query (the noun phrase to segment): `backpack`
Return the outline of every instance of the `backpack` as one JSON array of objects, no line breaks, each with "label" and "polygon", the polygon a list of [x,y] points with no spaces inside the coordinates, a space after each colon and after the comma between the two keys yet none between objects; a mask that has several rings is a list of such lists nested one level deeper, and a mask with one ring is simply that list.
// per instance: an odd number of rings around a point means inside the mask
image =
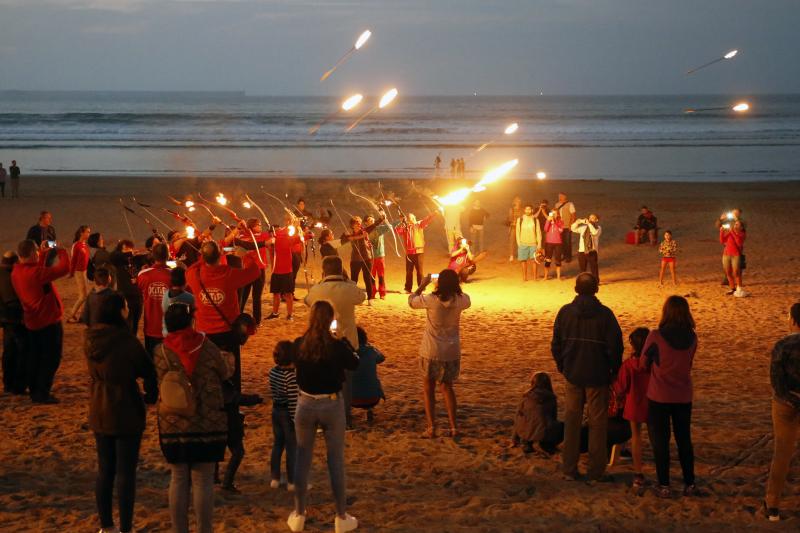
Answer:
[{"label": "backpack", "polygon": [[165,414],[170,414],[188,417],[193,416],[196,411],[196,402],[192,385],[185,371],[180,364],[178,369],[172,366],[167,355],[163,344],[160,346],[162,355],[168,366],[168,370],[163,377],[159,386],[160,406],[160,410]]}]

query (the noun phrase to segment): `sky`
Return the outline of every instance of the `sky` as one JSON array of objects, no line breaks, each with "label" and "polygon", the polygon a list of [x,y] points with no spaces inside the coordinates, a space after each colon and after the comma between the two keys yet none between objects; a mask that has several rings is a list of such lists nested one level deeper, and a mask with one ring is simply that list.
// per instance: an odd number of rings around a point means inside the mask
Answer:
[{"label": "sky", "polygon": [[[800,93],[800,30],[800,0],[207,0],[0,0],[0,90],[240,90],[259,95],[339,95],[355,90],[374,95],[393,85],[407,95],[481,95],[574,94],[725,94]],[[323,84],[318,78],[350,48],[359,34],[368,27],[374,34],[368,43]],[[688,77],[685,70],[721,56],[733,47],[741,50],[738,56]]]}]

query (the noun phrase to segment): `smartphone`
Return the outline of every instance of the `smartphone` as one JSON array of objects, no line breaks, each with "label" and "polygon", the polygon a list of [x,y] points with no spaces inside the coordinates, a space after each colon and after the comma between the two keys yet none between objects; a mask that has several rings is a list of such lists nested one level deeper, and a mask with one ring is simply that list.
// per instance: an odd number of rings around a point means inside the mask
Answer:
[{"label": "smartphone", "polygon": [[431,279],[434,280],[438,280],[439,276],[439,274],[438,273],[435,273],[431,274]]},{"label": "smartphone", "polygon": [[722,225],[723,229],[730,230],[731,226],[731,225],[727,223]]},{"label": "smartphone", "polygon": [[337,320],[335,319],[331,321],[330,328],[331,333],[335,333],[337,329],[338,325]]},{"label": "smartphone", "polygon": [[223,247],[223,251],[227,253],[231,253],[235,251],[235,247]]},{"label": "smartphone", "polygon": [[171,269],[173,269],[177,267],[177,261],[171,260],[170,260],[166,262],[166,265]]},{"label": "smartphone", "polygon": [[726,216],[728,220],[732,220],[734,217],[734,216],[733,212],[728,212]]},{"label": "smartphone", "polygon": [[51,248],[56,248],[57,246],[57,241],[53,240],[48,240],[47,243],[48,247]]}]

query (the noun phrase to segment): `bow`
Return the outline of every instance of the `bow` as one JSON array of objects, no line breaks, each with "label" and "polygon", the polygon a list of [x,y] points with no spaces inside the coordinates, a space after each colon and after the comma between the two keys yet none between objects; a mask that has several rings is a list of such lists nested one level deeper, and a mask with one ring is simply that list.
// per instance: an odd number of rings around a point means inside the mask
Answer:
[{"label": "bow", "polygon": [[213,203],[203,197],[201,193],[198,193],[198,197],[203,203],[216,206],[222,209],[230,214],[236,223],[242,222],[242,220],[232,209],[218,203]]},{"label": "bow", "polygon": [[274,195],[265,191],[263,186],[261,186],[262,193],[271,198],[277,201],[285,212],[294,220],[298,217],[287,207],[281,199]]},{"label": "bow", "polygon": [[[424,199],[428,199],[442,214],[444,211],[444,207],[439,202],[434,199],[432,195],[424,192],[416,186],[415,182],[411,180],[411,187],[414,192]],[[426,209],[428,209],[428,214],[432,213],[430,209],[426,204]]]},{"label": "bow", "polygon": [[389,207],[392,202],[387,200],[383,192],[382,186],[380,180],[378,183],[379,192],[381,196],[383,205],[385,206],[385,212],[388,219],[388,223],[390,227],[393,238],[393,242],[395,251],[397,257],[401,257],[397,244],[397,240],[396,231],[393,222],[391,218]]},{"label": "bow", "polygon": [[163,225],[169,231],[173,231],[173,228],[160,219],[153,213],[148,209],[152,205],[145,204],[136,200],[136,198],[132,196],[131,199],[145,211],[149,215],[154,219]]}]

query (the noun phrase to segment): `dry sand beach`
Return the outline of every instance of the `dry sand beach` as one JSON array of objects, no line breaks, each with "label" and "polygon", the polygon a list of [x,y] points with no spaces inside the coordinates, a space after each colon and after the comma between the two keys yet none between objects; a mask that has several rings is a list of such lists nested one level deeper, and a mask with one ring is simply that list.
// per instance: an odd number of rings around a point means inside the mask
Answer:
[{"label": "dry sand beach", "polygon": [[[456,387],[462,438],[420,439],[424,426],[421,383],[416,354],[425,317],[408,308],[402,289],[402,259],[389,247],[388,299],[358,309],[358,319],[388,360],[379,370],[389,400],[376,409],[372,427],[357,417],[357,430],[348,434],[346,455],[350,512],[361,520],[361,531],[404,532],[650,531],[799,530],[800,463],[795,462],[782,508],[787,520],[770,525],[759,512],[772,449],[768,364],[772,344],[787,333],[787,308],[800,297],[800,225],[795,223],[800,197],[799,182],[723,184],[505,180],[478,196],[491,214],[487,237],[490,253],[466,289],[474,304],[462,317],[462,376]],[[519,449],[506,449],[515,408],[533,370],[550,371],[559,397],[564,383],[551,358],[549,346],[553,319],[560,306],[572,300],[576,262],[565,267],[566,280],[522,283],[518,264],[508,264],[505,216],[514,194],[533,204],[546,197],[553,203],[559,190],[567,191],[582,216],[598,212],[604,231],[600,245],[601,301],[615,311],[625,335],[638,326],[656,327],[663,299],[671,294],[687,295],[698,325],[699,345],[693,373],[695,388],[693,435],[701,496],[663,501],[649,491],[641,498],[628,492],[632,469],[625,459],[610,469],[617,482],[594,487],[561,480],[558,458],[525,457]],[[61,405],[34,406],[24,397],[0,396],[0,531],[73,532],[98,529],[93,490],[96,461],[93,437],[87,428],[88,379],[82,346],[83,326],[65,324],[65,349],[53,390]],[[124,196],[167,207],[166,195],[224,191],[230,198],[263,185],[277,195],[305,196],[311,208],[334,199],[341,213],[364,213],[367,205],[346,192],[346,186],[376,196],[376,182],[287,178],[265,180],[48,178],[23,177],[21,201],[0,201],[0,248],[13,248],[43,208],[52,211],[61,244],[68,243],[79,224],[89,224],[109,241],[128,236],[116,198]],[[269,489],[268,460],[272,437],[269,405],[247,409],[246,456],[237,481],[244,494],[236,496],[217,495],[215,514],[216,531],[287,531],[284,521],[293,507],[291,493]],[[151,408],[142,447],[135,518],[137,532],[155,532],[169,529],[167,498],[169,472],[158,445],[155,413]],[[738,205],[748,223],[746,287],[751,297],[740,299],[724,296],[717,234],[713,222],[720,212]],[[624,234],[631,228],[643,203],[654,209],[662,228],[671,228],[679,245],[678,287],[657,288],[658,254],[653,248],[624,245]],[[296,322],[269,321],[243,349],[243,388],[268,396],[267,377],[276,340],[298,337],[304,329],[307,311],[299,305]],[[324,466],[324,446],[319,440],[312,475],[308,531],[331,531],[334,512]],[[438,271],[447,264],[441,221],[427,229],[426,271]],[[405,180],[383,180],[384,189],[398,193],[407,212],[427,213]],[[71,279],[56,283],[68,308],[76,294]],[[456,181],[441,180],[424,184],[440,194],[456,188]],[[646,474],[652,487],[654,471],[649,444],[645,449]],[[133,219],[140,245],[149,232],[142,223]],[[673,447],[673,482],[679,484],[679,469]],[[262,204],[278,218],[277,204],[266,200]],[[306,292],[300,272],[298,296]],[[439,422],[446,424],[439,398]]]}]

